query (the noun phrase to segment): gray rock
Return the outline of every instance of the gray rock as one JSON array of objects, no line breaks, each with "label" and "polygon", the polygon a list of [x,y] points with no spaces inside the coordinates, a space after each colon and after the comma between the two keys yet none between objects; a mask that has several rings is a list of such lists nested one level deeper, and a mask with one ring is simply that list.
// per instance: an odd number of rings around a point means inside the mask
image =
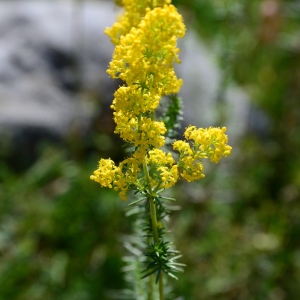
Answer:
[{"label": "gray rock", "polygon": [[[219,97],[219,91],[223,76],[222,71],[218,68],[215,54],[201,41],[193,30],[187,26],[187,33],[183,40],[178,41],[181,50],[180,54],[180,58],[182,62],[178,67],[178,74],[184,79],[184,84],[181,90],[181,94],[184,105],[184,112],[185,124],[192,124],[199,127],[219,126],[227,126],[228,132],[230,136],[230,140],[236,142],[246,129],[249,110],[249,99],[246,93],[241,89],[235,86],[228,87],[224,92],[221,103]],[[221,120],[222,124],[219,124]]]},{"label": "gray rock", "polygon": [[102,95],[104,103],[110,98],[115,85],[105,72],[113,50],[113,46],[103,32],[104,28],[113,21],[115,13],[112,6],[108,3],[95,3],[91,2],[83,6],[75,5],[70,2],[43,1],[0,2],[0,39],[1,43],[0,54],[1,67],[0,72],[0,126],[8,127],[12,129],[20,126],[41,127],[59,135],[65,135],[74,122],[80,123],[80,127],[85,128],[92,114],[92,107],[86,107],[86,103],[82,103],[76,92],[81,91],[93,91]]},{"label": "gray rock", "polygon": [[[24,141],[21,147],[33,148],[40,139],[45,138],[59,140],[67,136],[75,129],[83,133],[87,131],[93,118],[100,117],[102,126],[113,126],[104,115],[112,113],[108,108],[118,83],[110,79],[105,71],[111,58],[114,47],[103,32],[104,28],[112,25],[116,18],[117,10],[111,2],[47,1],[0,1],[0,8],[0,131],[11,134],[16,142]],[[186,37],[179,41],[181,64],[177,66],[178,76],[183,78],[184,82],[181,93],[184,102],[185,124],[193,124],[197,126],[210,126],[215,124],[218,117],[216,113],[218,93],[222,75],[215,62],[212,54],[199,40],[189,26]],[[231,140],[235,142],[244,131],[249,110],[247,96],[239,89],[233,88],[226,91],[224,100],[229,106],[225,118]],[[102,108],[102,116],[98,116],[100,103]],[[98,101],[92,101],[94,97]]]}]

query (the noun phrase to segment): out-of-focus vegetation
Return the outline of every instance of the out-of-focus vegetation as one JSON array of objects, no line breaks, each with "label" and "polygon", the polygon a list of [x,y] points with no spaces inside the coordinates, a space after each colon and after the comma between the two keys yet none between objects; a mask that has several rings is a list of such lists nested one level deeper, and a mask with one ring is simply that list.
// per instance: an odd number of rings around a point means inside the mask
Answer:
[{"label": "out-of-focus vegetation", "polygon": [[0,299],[91,299],[105,299],[105,290],[122,287],[122,279],[120,275],[121,259],[120,243],[118,241],[121,229],[128,227],[123,215],[120,202],[115,195],[92,184],[89,177],[93,167],[87,162],[72,160],[64,149],[47,147],[32,167],[21,174],[15,174],[8,168],[1,171],[0,202],[1,223],[0,236]]},{"label": "out-of-focus vegetation", "polygon": [[[203,198],[201,204],[184,203],[184,208],[178,217],[178,238],[188,261],[187,276],[180,281],[187,299],[298,299],[300,292],[300,243],[298,237],[300,233],[300,171],[300,122],[300,6],[299,1],[266,0],[262,1],[212,1],[188,0],[174,2],[186,6],[190,18],[194,17],[194,23],[201,37],[205,39],[215,52],[224,76],[223,87],[227,87],[236,81],[249,95],[255,112],[253,121],[249,123],[249,129],[234,150],[235,154],[228,168],[235,168],[226,183],[221,182],[223,187],[230,186],[233,190],[231,202],[222,202],[222,192],[216,196]],[[220,97],[218,105],[222,104],[222,87]],[[180,229],[180,224],[184,224],[184,228]],[[229,194],[225,189],[223,194]]]},{"label": "out-of-focus vegetation", "polygon": [[[226,168],[219,166],[197,185],[183,186],[172,191],[183,209],[174,215],[172,226],[178,248],[184,255],[181,261],[188,265],[175,284],[175,294],[186,300],[232,300],[236,299],[251,300],[297,300],[300,294],[300,133],[300,5],[298,1],[266,0],[262,1],[212,0],[175,0],[174,4],[184,6],[186,16],[193,20],[195,28],[215,53],[224,76],[217,104],[223,107],[222,92],[235,81],[248,93],[257,114],[244,136],[234,148],[234,154]],[[78,135],[79,144],[76,140],[64,146],[43,146],[40,151],[40,156],[29,169],[15,171],[8,162],[10,151],[2,145],[0,153],[0,299],[37,300],[43,299],[80,300],[109,299],[110,291],[124,288],[121,271],[124,250],[119,240],[121,235],[131,231],[131,220],[124,217],[124,205],[115,193],[100,187],[88,179],[99,157],[111,157],[114,146],[108,133],[96,126],[94,132],[84,139]],[[227,114],[220,111],[220,127]],[[266,122],[261,122],[259,115],[263,115]]]}]

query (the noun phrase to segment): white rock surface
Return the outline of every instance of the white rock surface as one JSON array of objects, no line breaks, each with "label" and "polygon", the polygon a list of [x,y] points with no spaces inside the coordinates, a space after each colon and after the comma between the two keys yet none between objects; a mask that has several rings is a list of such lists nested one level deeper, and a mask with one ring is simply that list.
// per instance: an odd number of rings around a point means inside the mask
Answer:
[{"label": "white rock surface", "polygon": [[[83,5],[74,5],[75,2],[53,1],[9,1],[0,3],[0,101],[0,126],[34,126],[45,127],[62,134],[66,132],[73,120],[85,122],[88,115],[81,104],[79,98],[71,91],[76,88],[77,80],[74,68],[79,68],[79,74],[84,90],[94,90],[103,94],[103,98],[113,91],[114,85],[105,72],[113,50],[113,46],[103,32],[104,28],[111,23],[115,15],[113,7],[110,3],[96,3],[90,2]],[[72,61],[77,60],[78,67]]]}]

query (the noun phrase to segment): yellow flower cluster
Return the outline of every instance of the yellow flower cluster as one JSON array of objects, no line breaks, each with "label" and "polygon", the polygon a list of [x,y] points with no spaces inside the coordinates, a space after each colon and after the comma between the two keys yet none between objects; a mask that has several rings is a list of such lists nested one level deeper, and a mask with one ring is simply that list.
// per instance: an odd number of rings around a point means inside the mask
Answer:
[{"label": "yellow flower cluster", "polygon": [[117,166],[115,164],[111,159],[100,159],[98,169],[93,172],[93,175],[90,176],[90,179],[100,183],[101,186],[106,187],[112,188],[113,187],[115,191],[120,191],[119,194],[120,198],[125,201],[127,198],[126,194],[131,185],[136,183],[138,178],[138,174],[140,170],[139,165],[141,164],[139,152],[135,155],[131,158],[126,159]]},{"label": "yellow flower cluster", "polygon": [[170,4],[172,0],[122,0],[121,5],[124,6],[125,10],[124,14],[122,14],[111,28],[105,28],[105,32],[111,39],[112,43],[116,45],[119,44],[121,36],[125,36],[132,28],[137,26],[146,13],[146,9],[149,8],[161,7],[165,4]]},{"label": "yellow flower cluster", "polygon": [[173,145],[174,150],[180,151],[177,165],[171,154],[159,149],[164,146],[166,129],[164,123],[153,118],[162,96],[178,93],[183,81],[177,78],[173,66],[175,62],[180,63],[178,56],[179,50],[176,46],[177,39],[183,37],[185,33],[185,27],[182,17],[168,0],[121,0],[126,11],[112,27],[105,30],[116,47],[107,73],[113,78],[120,78],[125,82],[115,93],[111,107],[114,111],[114,120],[116,124],[115,133],[119,134],[125,141],[133,144],[135,148],[134,154],[117,165],[110,159],[100,159],[98,168],[90,178],[104,187],[114,188],[119,194],[122,200],[126,200],[128,190],[135,187],[140,189],[142,185],[152,191],[156,191],[171,187],[177,182],[179,174],[189,182],[204,177],[201,159],[207,158],[216,163],[224,156],[230,155],[231,147],[227,145],[226,128],[217,128],[199,129],[193,126],[188,127],[184,134],[187,141],[176,141]]},{"label": "yellow flower cluster", "polygon": [[187,142],[179,140],[173,143],[173,149],[179,151],[179,156],[178,165],[181,171],[180,175],[188,181],[192,181],[206,177],[203,173],[204,169],[201,159],[208,158],[213,162],[218,163],[221,158],[229,156],[232,148],[227,143],[229,138],[225,135],[226,129],[225,127],[221,128],[215,128],[211,127],[206,129],[200,128],[198,129],[194,126],[189,126],[184,133],[186,140],[192,140],[191,145]]},{"label": "yellow flower cluster", "polygon": [[[180,62],[178,56],[179,50],[176,46],[177,38],[184,36],[185,28],[182,17],[173,5],[167,5],[172,1],[162,0],[122,0],[126,12],[110,29],[106,29],[106,33],[110,36],[116,47],[107,73],[113,78],[120,78],[126,83],[116,91],[111,107],[114,111],[114,120],[116,124],[115,133],[119,134],[125,141],[133,144],[136,149],[131,158],[127,158],[117,166],[110,160],[100,160],[99,167],[90,178],[107,187],[113,187],[120,192],[120,197],[125,201],[127,190],[133,185],[137,185],[138,174],[144,159],[148,155],[147,163],[149,163],[151,184],[164,188],[174,185],[178,177],[178,171],[172,156],[158,149],[164,146],[166,129],[163,122],[153,120],[153,115],[163,95],[178,93],[183,80],[178,79],[174,71],[173,62]],[[151,148],[155,150],[149,152]]]},{"label": "yellow flower cluster", "polygon": [[148,152],[147,163],[150,168],[151,184],[157,188],[155,189],[168,188],[172,186],[177,182],[178,178],[178,168],[175,164],[175,160],[173,158],[171,153],[166,153],[159,149],[155,149]]},{"label": "yellow flower cluster", "polygon": [[90,177],[90,179],[95,181],[99,183],[104,187],[107,187],[112,188],[112,183],[115,177],[116,169],[115,163],[110,159],[100,159],[98,168]]},{"label": "yellow flower cluster", "polygon": [[129,33],[120,38],[120,42],[116,47],[113,55],[113,59],[107,72],[114,78],[121,78],[127,85],[119,88],[114,95],[114,99],[111,108],[115,110],[114,119],[117,125],[115,132],[119,134],[124,140],[132,143],[136,146],[142,146],[146,148],[152,146],[158,148],[163,146],[165,142],[164,134],[166,130],[163,122],[154,121],[148,116],[155,111],[162,96],[177,93],[182,85],[182,81],[176,77],[173,66],[173,62],[179,62],[178,54],[179,50],[176,46],[176,41],[178,37],[183,37],[185,31],[185,27],[181,16],[177,11],[175,7],[171,5],[162,7],[157,7],[152,10],[146,8],[146,14],[137,26],[132,28]]}]

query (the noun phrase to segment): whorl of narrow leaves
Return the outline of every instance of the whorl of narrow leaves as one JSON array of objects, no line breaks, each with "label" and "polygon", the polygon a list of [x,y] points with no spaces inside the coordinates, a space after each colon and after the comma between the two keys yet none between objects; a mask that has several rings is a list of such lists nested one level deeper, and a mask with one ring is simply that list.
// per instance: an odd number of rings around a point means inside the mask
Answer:
[{"label": "whorl of narrow leaves", "polygon": [[173,244],[169,241],[165,241],[168,235],[165,228],[170,212],[179,208],[165,203],[163,202],[176,201],[172,198],[162,197],[158,197],[155,199],[157,211],[157,219],[159,222],[158,231],[159,243],[147,243],[148,240],[154,240],[153,237],[152,222],[149,211],[150,209],[148,200],[142,199],[135,201],[129,205],[133,207],[127,213],[127,215],[136,215],[143,241],[140,245],[147,245],[145,248],[139,247],[136,241],[131,245],[136,249],[138,249],[139,253],[143,253],[143,256],[147,259],[143,259],[143,268],[141,278],[144,278],[154,274],[157,282],[159,277],[162,272],[173,278],[177,278],[173,273],[182,271],[183,264],[177,263],[177,259],[181,257],[179,251],[175,250]]},{"label": "whorl of narrow leaves", "polygon": [[161,119],[164,123],[167,130],[165,136],[170,138],[170,141],[174,141],[174,139],[178,134],[177,130],[179,130],[181,126],[180,127],[180,123],[182,120],[182,114],[183,116],[182,107],[182,103],[181,98],[176,95],[169,95],[168,98],[168,105],[161,118]]}]

